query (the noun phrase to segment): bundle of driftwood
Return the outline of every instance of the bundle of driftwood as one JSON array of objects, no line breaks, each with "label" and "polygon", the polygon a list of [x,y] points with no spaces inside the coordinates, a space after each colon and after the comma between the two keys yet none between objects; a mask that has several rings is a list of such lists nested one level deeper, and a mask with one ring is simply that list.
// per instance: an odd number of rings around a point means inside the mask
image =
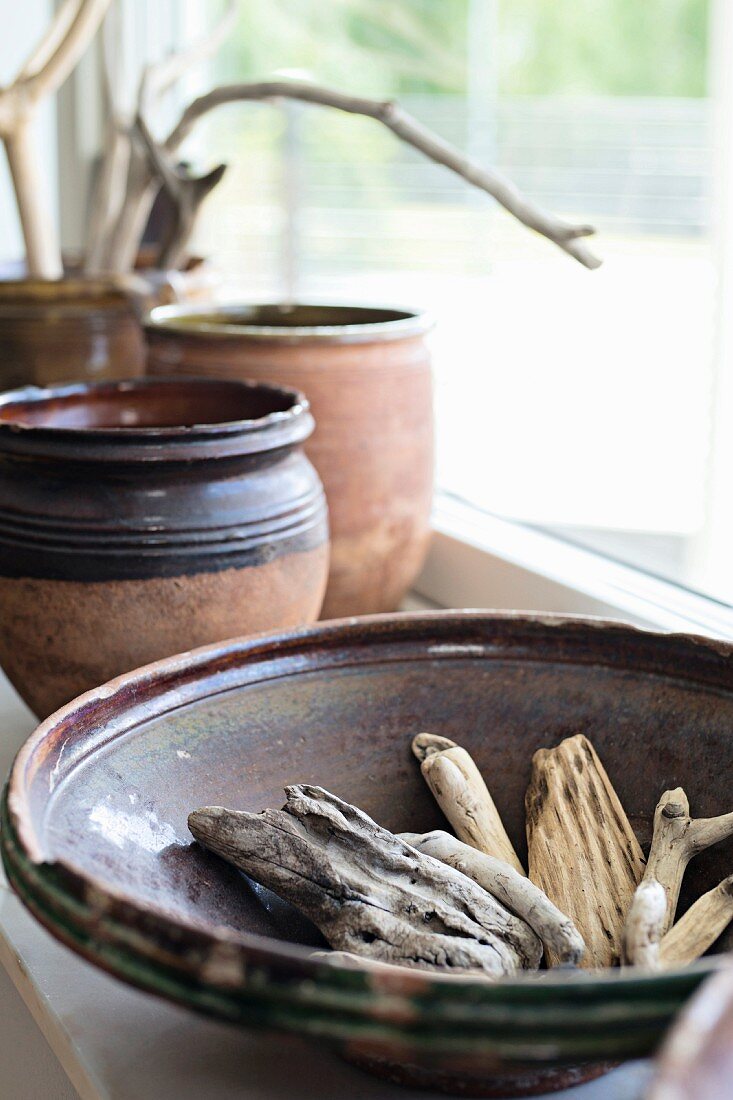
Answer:
[{"label": "bundle of driftwood", "polygon": [[[87,274],[131,271],[155,196],[162,188],[173,211],[171,225],[156,262],[161,269],[175,267],[184,253],[202,203],[223,176],[225,164],[199,174],[180,164],[180,147],[201,117],[228,103],[293,100],[375,120],[422,155],[462,177],[469,184],[489,194],[521,223],[546,237],[589,269],[601,263],[585,243],[594,228],[584,224],[571,224],[540,208],[497,171],[475,162],[402,110],[396,103],[356,96],[301,80],[269,80],[229,84],[212,89],[186,106],[173,128],[161,135],[158,117],[161,100],[191,68],[213,54],[230,34],[236,21],[238,0],[227,0],[219,21],[198,40],[142,69],[134,102],[121,95],[116,63],[119,58],[118,36],[113,21],[115,4],[106,20],[103,35],[106,141],[90,208],[83,266]],[[43,38],[11,83],[0,89],[0,140],[5,146],[26,247],[28,274],[49,278],[61,277],[62,269],[58,238],[43,184],[43,153],[34,139],[35,120],[41,103],[57,91],[86,51],[110,7],[111,0],[62,0]]]},{"label": "bundle of driftwood", "polygon": [[733,833],[733,813],[710,819],[691,819],[686,794],[680,789],[665,792],[656,808],[653,839],[646,862],[625,812],[591,743],[580,734],[535,754],[526,801],[528,874],[519,860],[481,774],[467,751],[445,737],[423,732],[411,742],[424,778],[456,835],[443,832],[391,834],[358,809],[321,788],[308,785],[287,786],[285,807],[256,814],[211,807],[192,812],[188,826],[197,840],[300,909],[317,925],[333,949],[380,962],[407,966],[480,972],[494,978],[545,965],[598,968],[624,964],[656,969],[687,964],[709,949],[733,917],[733,875],[704,895],[674,924],[682,876],[691,857]]}]

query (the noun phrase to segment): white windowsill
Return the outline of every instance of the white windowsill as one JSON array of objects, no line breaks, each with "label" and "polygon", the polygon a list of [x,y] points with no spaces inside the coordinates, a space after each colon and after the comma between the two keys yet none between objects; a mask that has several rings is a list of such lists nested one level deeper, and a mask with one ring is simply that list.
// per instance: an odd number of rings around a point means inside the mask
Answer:
[{"label": "white windowsill", "polygon": [[727,606],[612,559],[546,534],[483,512],[446,493],[438,493],[433,517],[434,538],[426,565],[414,588],[415,595],[443,607],[488,607],[519,610],[552,611],[626,619],[644,627],[702,634],[733,639],[733,610]]}]

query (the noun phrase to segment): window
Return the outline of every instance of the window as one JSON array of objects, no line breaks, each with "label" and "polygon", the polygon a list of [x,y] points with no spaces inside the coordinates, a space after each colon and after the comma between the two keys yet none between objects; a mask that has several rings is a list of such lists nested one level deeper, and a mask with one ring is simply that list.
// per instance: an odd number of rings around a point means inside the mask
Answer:
[{"label": "window", "polygon": [[208,75],[222,81],[296,70],[364,94],[397,96],[408,111],[478,158],[497,165],[533,197],[558,213],[596,224],[603,268],[590,273],[514,222],[485,197],[401,145],[372,122],[292,105],[227,106],[198,126],[188,154],[231,161],[230,172],[210,202],[197,239],[225,271],[227,294],[425,304],[439,319],[434,338],[440,489],[477,510],[546,531],[727,602],[733,602],[731,477],[727,442],[733,431],[726,365],[727,207],[728,165],[726,45],[733,50],[732,18],[724,0],[606,0],[580,8],[570,0],[360,0],[251,0],[242,10],[238,30]]}]

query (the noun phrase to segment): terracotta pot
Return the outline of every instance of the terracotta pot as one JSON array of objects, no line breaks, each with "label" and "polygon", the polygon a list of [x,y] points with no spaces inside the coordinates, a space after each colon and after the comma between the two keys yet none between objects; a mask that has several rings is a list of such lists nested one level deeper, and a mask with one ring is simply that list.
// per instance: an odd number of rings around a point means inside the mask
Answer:
[{"label": "terracotta pot", "polygon": [[329,504],[332,538],[331,574],[322,616],[334,617],[395,609],[420,569],[428,546],[433,469],[433,437],[431,375],[424,337],[428,324],[423,315],[390,309],[299,305],[288,309],[275,306],[239,306],[193,311],[176,306],[153,310],[146,329],[150,349],[148,370],[153,374],[203,374],[229,378],[250,377],[292,386],[307,394],[318,426],[307,450],[324,483]]},{"label": "terracotta pot", "polygon": [[144,305],[144,288],[137,280],[66,278],[57,281],[34,279],[0,280],[0,389],[26,384],[46,384],[78,378],[111,379],[142,375],[144,366],[144,341],[140,327],[140,315]]},{"label": "terracotta pot", "polygon": [[294,392],[270,386],[188,379],[74,385],[43,390],[31,387],[0,396],[0,662],[12,683],[36,713],[46,714],[77,694],[131,668],[186,649],[231,636],[309,622],[319,614],[328,572],[327,514],[322,486],[301,445],[314,428],[306,400]]}]

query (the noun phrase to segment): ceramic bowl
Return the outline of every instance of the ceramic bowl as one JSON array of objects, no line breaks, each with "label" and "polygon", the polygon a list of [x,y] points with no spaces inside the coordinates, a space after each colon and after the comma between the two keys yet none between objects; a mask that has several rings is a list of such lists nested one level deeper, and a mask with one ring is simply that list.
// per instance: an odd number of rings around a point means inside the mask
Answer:
[{"label": "ceramic bowl", "polygon": [[319,614],[328,572],[328,525],[323,486],[301,447],[314,425],[305,397],[278,387],[211,380],[181,379],[27,388],[0,395],[0,663],[14,686],[40,717],[85,690],[147,662],[230,636],[309,622]]},{"label": "ceramic bowl", "polygon": [[[282,804],[282,786],[297,781],[322,784],[393,830],[426,830],[443,824],[410,751],[411,736],[427,727],[465,744],[482,768],[519,855],[525,855],[523,802],[533,751],[580,731],[592,738],[643,844],[648,843],[654,805],[664,788],[684,784],[696,817],[729,810],[733,736],[733,646],[683,635],[658,635],[599,621],[468,612],[446,612],[344,621],[201,649],[126,675],[62,709],[36,731],[15,761],[3,804],[2,854],[10,880],[29,909],[61,940],[93,962],[137,986],[226,1021],[302,1033],[393,1079],[475,1095],[523,1095],[567,1085],[602,1071],[608,1063],[651,1053],[682,1002],[717,963],[712,956],[684,970],[653,974],[626,972],[545,972],[493,983],[406,969],[397,975],[335,965],[313,952],[320,940],[294,910],[253,888],[247,879],[191,842],[186,814],[201,804],[221,804],[254,811]],[[685,876],[681,907],[730,872],[733,842],[700,854]]]}]

